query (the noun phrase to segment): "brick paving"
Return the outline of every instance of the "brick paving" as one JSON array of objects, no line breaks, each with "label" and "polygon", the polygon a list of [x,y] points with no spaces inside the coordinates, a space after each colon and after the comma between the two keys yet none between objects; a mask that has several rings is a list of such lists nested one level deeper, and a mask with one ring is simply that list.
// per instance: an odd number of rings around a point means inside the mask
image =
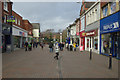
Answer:
[{"label": "brick paving", "polygon": [[89,52],[83,51],[85,52],[79,52],[79,50],[76,51],[76,52],[64,50],[65,51],[60,51],[60,57],[58,61],[54,59],[53,58],[55,54],[56,53],[50,53],[49,50],[48,46],[46,46],[43,51],[40,47],[39,47],[31,51],[25,52],[23,49],[12,52],[11,54],[7,53],[8,54],[4,53],[3,56],[3,66],[2,71],[3,69],[3,75],[2,73],[3,78],[118,78],[118,60],[113,58],[113,66],[111,70],[108,69],[108,57],[101,55],[99,55],[95,53],[93,53],[93,58],[90,62],[89,57]]}]

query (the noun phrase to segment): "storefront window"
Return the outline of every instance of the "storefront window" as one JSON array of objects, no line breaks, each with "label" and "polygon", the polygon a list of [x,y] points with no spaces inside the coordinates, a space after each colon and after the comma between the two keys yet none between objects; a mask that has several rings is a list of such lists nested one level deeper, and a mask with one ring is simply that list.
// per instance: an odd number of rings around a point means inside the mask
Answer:
[{"label": "storefront window", "polygon": [[102,34],[102,42],[101,49],[102,51],[101,52],[106,54],[110,54],[111,44],[111,37],[110,33],[108,34]]},{"label": "storefront window", "polygon": [[107,6],[103,7],[103,17],[106,17],[108,14],[108,6],[106,5]]},{"label": "storefront window", "polygon": [[116,2],[112,2],[111,5],[111,14],[115,12],[116,10]]},{"label": "storefront window", "polygon": [[14,37],[14,44],[15,48],[20,48],[20,37]]},{"label": "storefront window", "polygon": [[87,39],[87,48],[89,48],[89,39]]}]

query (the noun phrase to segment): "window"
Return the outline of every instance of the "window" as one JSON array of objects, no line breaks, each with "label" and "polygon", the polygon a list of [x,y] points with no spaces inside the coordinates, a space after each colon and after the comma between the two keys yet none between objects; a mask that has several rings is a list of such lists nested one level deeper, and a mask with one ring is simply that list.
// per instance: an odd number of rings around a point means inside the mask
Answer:
[{"label": "window", "polygon": [[17,18],[15,18],[15,24],[17,24]]},{"label": "window", "polygon": [[111,5],[111,14],[115,12],[116,10],[116,2],[112,2]]},{"label": "window", "polygon": [[7,19],[7,15],[4,15],[4,23],[6,23]]},{"label": "window", "polygon": [[119,11],[120,9],[120,0],[119,2]]},{"label": "window", "polygon": [[106,17],[108,14],[108,6],[107,4],[104,8],[103,6],[103,17]]},{"label": "window", "polygon": [[20,20],[18,20],[18,25],[20,25]]},{"label": "window", "polygon": [[111,35],[110,33],[107,34],[102,34],[102,42],[101,49],[102,51],[100,52],[110,54],[111,42],[110,34]]},{"label": "window", "polygon": [[4,10],[8,11],[8,3],[6,2],[4,2]]}]

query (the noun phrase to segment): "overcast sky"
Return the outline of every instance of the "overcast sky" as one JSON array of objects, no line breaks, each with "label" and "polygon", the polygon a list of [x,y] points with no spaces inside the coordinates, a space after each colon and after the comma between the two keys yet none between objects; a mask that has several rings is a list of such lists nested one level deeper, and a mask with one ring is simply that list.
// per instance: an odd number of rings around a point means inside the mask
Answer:
[{"label": "overcast sky", "polygon": [[25,19],[27,19],[32,23],[40,23],[41,25],[41,31],[45,31],[47,29],[55,29],[55,31],[58,31],[59,29],[63,29],[62,30],[66,28],[69,24],[73,23],[75,19],[79,17],[80,7],[81,3],[71,2],[14,2],[13,5],[13,10],[19,14]]}]

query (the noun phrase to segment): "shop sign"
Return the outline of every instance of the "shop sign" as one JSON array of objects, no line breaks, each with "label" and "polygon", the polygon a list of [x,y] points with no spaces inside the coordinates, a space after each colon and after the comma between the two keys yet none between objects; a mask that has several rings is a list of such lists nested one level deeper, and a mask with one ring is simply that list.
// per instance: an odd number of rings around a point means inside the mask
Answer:
[{"label": "shop sign", "polygon": [[96,30],[91,30],[93,31],[86,32],[86,36],[95,36],[96,34]]},{"label": "shop sign", "polygon": [[85,37],[86,35],[85,31],[81,31],[83,32],[80,32],[80,37]]},{"label": "shop sign", "polygon": [[119,23],[118,22],[114,22],[114,23],[103,26],[103,30],[109,30],[119,28]]},{"label": "shop sign", "polygon": [[100,32],[102,33],[106,33],[110,32],[108,33],[113,32],[120,31],[120,18],[119,20],[120,11],[116,13],[111,15],[112,16],[109,16],[105,18],[100,21]]},{"label": "shop sign", "polygon": [[25,36],[25,33],[20,31],[19,33],[21,36]]},{"label": "shop sign", "polygon": [[7,22],[15,22],[15,17],[13,16],[7,16]]}]

